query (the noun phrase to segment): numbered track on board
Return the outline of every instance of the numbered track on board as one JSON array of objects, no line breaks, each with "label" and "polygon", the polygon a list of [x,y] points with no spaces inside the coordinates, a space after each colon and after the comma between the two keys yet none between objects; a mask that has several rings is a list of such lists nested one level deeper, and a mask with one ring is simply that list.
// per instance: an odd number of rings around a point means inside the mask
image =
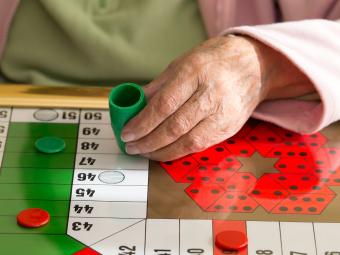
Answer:
[{"label": "numbered track on board", "polygon": [[[248,238],[248,247],[238,251],[238,254],[340,255],[340,224],[337,220],[327,221],[308,220],[304,221],[291,219],[286,220],[269,218],[262,220],[251,220],[251,213],[225,220],[218,219],[222,214],[210,214],[201,209],[186,195],[169,188],[179,184],[172,181],[170,175],[160,168],[153,173],[149,172],[149,163],[147,159],[122,154],[116,144],[112,130],[108,111],[104,110],[78,109],[51,109],[11,108],[0,108],[0,251],[4,254],[64,254],[93,255],[97,254],[138,255],[183,255],[187,254],[216,255],[227,254],[215,246],[214,241],[217,234],[227,230],[235,230],[245,233]],[[52,215],[49,224],[41,228],[31,229],[22,228],[16,224],[15,217],[22,210],[29,208],[43,208]],[[37,151],[34,145],[37,139],[52,136],[65,140],[66,147],[61,153],[45,154]],[[167,217],[166,212],[180,210],[186,213],[196,210],[210,218],[218,217],[211,219],[181,217],[181,213],[176,217]],[[158,208],[166,210],[163,217],[149,217]],[[164,201],[170,201],[173,205],[166,208],[157,194],[164,194]],[[190,204],[192,209],[178,206],[180,202]],[[181,197],[177,200],[170,200],[174,195]],[[226,219],[232,214],[223,214]]]}]

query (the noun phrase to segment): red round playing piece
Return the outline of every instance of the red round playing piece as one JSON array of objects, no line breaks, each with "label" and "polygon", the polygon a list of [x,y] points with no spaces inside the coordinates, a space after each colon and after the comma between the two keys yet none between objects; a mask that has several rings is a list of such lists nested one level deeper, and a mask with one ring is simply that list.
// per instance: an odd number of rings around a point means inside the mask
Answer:
[{"label": "red round playing piece", "polygon": [[37,228],[46,225],[50,220],[50,216],[48,212],[42,209],[38,208],[30,208],[20,212],[17,216],[17,223],[22,226],[24,227],[31,228]]},{"label": "red round playing piece", "polygon": [[231,231],[224,231],[216,235],[215,242],[216,246],[221,249],[226,251],[233,250],[238,250],[247,246],[248,242],[246,234],[243,233],[238,231],[234,231],[230,230]]}]

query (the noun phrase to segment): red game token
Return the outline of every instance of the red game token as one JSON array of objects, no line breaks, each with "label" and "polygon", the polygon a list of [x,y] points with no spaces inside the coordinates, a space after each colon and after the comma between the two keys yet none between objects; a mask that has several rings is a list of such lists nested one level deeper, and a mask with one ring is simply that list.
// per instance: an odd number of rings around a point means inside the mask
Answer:
[{"label": "red game token", "polygon": [[216,246],[221,249],[225,251],[234,250],[238,250],[247,246],[248,242],[247,237],[244,233],[237,231],[233,231],[229,230],[231,231],[224,231],[216,235],[215,242]]},{"label": "red game token", "polygon": [[24,227],[31,228],[37,228],[47,224],[50,220],[50,216],[48,212],[42,209],[38,208],[30,208],[20,212],[17,216],[17,223],[20,225]]}]

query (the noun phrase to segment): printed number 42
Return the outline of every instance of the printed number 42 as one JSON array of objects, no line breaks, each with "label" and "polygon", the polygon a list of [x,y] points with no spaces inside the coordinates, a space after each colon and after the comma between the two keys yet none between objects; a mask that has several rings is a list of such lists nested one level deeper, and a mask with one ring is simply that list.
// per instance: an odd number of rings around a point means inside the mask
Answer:
[{"label": "printed number 42", "polygon": [[121,251],[123,251],[118,254],[119,255],[132,255],[136,254],[136,246],[129,247],[127,246],[120,246],[119,249]]}]

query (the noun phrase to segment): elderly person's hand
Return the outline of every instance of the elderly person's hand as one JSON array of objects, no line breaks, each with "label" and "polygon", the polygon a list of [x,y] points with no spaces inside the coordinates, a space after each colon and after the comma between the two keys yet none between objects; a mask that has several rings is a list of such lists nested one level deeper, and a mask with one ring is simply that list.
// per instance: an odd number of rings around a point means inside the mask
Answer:
[{"label": "elderly person's hand", "polygon": [[[203,150],[232,136],[242,127],[257,106],[262,100],[283,97],[296,96],[311,90],[311,86],[304,75],[291,64],[285,57],[261,43],[253,39],[239,36],[214,37],[171,63],[167,69],[156,79],[144,88],[146,95],[149,99],[148,105],[134,118],[126,125],[122,133],[122,138],[126,143],[126,151],[130,154],[140,154],[155,160],[165,161],[174,159],[195,152]],[[296,86],[294,94],[286,95],[285,90],[287,86]]]}]

